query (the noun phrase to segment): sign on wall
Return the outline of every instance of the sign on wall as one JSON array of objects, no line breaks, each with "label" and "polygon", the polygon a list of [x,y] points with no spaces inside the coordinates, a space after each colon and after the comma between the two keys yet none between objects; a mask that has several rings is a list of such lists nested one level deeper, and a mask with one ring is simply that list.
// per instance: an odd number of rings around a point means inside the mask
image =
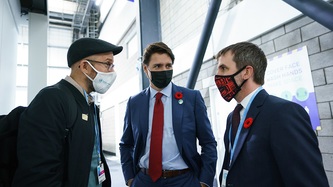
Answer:
[{"label": "sign on wall", "polygon": [[267,90],[269,94],[274,95],[299,104],[307,111],[311,119],[312,126],[314,130],[321,125],[320,123],[318,111],[311,72],[309,61],[308,54],[306,46],[280,55],[279,55],[268,60],[267,70],[265,76],[265,83],[263,87]]}]

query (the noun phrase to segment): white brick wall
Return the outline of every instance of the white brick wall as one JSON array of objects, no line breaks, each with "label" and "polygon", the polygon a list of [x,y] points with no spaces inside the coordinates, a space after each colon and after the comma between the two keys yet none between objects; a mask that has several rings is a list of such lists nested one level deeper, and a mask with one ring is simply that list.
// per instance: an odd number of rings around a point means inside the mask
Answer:
[{"label": "white brick wall", "polygon": [[194,0],[190,1],[186,0],[161,0],[160,2],[161,22],[162,40],[169,45],[170,48],[174,48],[196,35],[201,32],[206,16],[209,5],[209,0]]}]

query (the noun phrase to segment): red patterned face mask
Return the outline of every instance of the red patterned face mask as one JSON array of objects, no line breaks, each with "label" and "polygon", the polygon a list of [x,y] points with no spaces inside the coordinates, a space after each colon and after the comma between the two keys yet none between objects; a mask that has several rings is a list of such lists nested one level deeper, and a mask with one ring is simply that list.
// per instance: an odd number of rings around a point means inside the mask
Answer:
[{"label": "red patterned face mask", "polygon": [[219,90],[222,97],[228,102],[230,102],[235,95],[240,91],[242,86],[247,80],[244,80],[242,84],[239,87],[237,84],[234,77],[247,67],[245,66],[235,73],[231,75],[223,76],[219,75],[215,75],[215,81],[216,85]]}]

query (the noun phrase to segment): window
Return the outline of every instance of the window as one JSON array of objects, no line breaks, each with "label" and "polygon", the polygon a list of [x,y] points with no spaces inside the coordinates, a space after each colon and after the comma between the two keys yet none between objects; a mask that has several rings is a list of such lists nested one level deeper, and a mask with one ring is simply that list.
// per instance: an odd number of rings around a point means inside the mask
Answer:
[{"label": "window", "polygon": [[127,57],[128,59],[132,57],[132,56],[138,52],[138,47],[137,34],[133,34],[135,35],[127,42]]}]

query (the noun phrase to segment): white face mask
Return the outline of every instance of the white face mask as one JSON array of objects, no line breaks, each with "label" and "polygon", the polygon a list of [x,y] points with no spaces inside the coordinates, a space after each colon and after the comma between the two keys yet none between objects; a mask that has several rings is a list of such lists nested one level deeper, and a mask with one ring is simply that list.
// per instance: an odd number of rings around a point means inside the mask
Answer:
[{"label": "white face mask", "polygon": [[87,77],[88,78],[93,82],[93,86],[96,92],[102,94],[104,94],[111,86],[114,82],[117,76],[116,72],[112,72],[104,73],[106,72],[101,72],[97,70],[87,61],[87,62],[97,74],[95,78],[94,79],[90,78],[87,74],[84,73]]}]

